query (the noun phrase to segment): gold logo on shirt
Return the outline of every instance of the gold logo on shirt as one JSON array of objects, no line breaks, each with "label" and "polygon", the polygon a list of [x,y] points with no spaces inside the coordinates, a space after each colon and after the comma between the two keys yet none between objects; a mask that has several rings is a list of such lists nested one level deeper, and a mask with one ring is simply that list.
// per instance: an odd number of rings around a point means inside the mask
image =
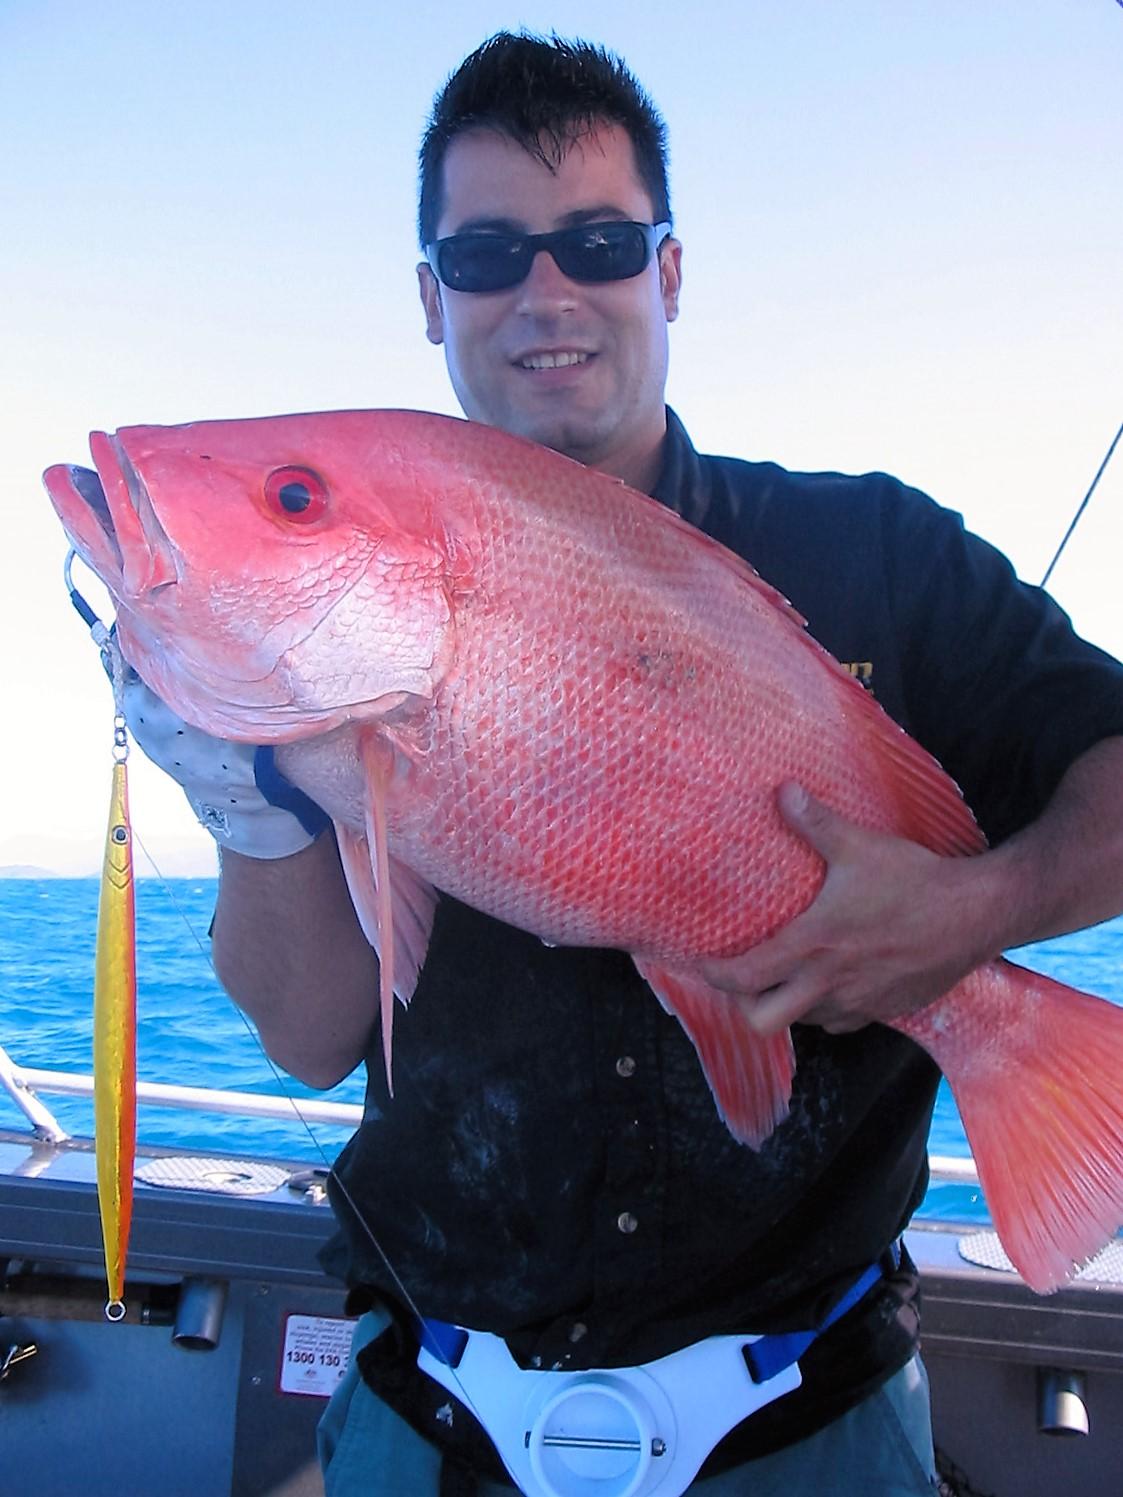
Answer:
[{"label": "gold logo on shirt", "polygon": [[852,676],[859,681],[861,685],[872,692],[873,661],[857,661],[855,662],[842,662],[843,668]]}]

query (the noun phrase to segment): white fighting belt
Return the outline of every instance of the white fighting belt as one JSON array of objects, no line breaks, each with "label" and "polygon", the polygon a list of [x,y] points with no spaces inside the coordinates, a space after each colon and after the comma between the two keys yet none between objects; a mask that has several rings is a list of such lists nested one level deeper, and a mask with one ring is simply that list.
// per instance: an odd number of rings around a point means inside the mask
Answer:
[{"label": "white fighting belt", "polygon": [[469,1407],[487,1432],[519,1490],[530,1497],[679,1497],[719,1440],[754,1411],[801,1385],[801,1374],[796,1361],[760,1384],[752,1380],[742,1350],[762,1338],[742,1335],[712,1337],[642,1366],[570,1372],[524,1370],[513,1360],[501,1336],[470,1330],[460,1360],[454,1368],[423,1345],[417,1366]]}]

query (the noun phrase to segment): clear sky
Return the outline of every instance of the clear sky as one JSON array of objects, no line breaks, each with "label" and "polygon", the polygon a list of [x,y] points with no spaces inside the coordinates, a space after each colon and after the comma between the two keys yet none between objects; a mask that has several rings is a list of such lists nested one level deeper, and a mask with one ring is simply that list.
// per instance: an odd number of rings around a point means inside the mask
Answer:
[{"label": "clear sky", "polygon": [[[137,0],[0,0],[0,423],[6,472],[0,590],[4,614],[2,780],[7,790],[0,863],[33,862],[84,873],[97,867],[108,797],[112,702],[95,653],[62,588],[64,540],[38,479],[52,461],[86,461],[89,429],[370,404],[456,411],[439,352],[425,341],[415,282],[415,150],[435,88],[485,35],[521,25],[599,40],[625,55],[670,125],[675,227],[684,244],[682,316],[672,329],[671,398],[700,447],[805,468],[891,471],[959,511],[1036,582],[1123,416],[1123,6],[1112,0],[726,0],[694,10],[679,0],[567,0],[566,4],[200,0],[173,7]],[[1054,578],[1054,592],[1087,637],[1122,654],[1123,453],[1119,454]],[[213,854],[178,793],[134,755],[135,827],[168,872],[213,869]]]}]

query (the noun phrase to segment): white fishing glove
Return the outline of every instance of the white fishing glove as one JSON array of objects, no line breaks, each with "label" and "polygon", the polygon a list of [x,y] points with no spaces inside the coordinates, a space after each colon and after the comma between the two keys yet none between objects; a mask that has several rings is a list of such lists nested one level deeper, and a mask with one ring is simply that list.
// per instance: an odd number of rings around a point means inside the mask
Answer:
[{"label": "white fishing glove", "polygon": [[201,825],[213,836],[220,847],[251,858],[276,859],[290,855],[310,845],[331,821],[322,808],[280,775],[273,761],[273,749],[223,740],[188,725],[126,665],[121,690],[122,707],[130,733],[149,759],[179,783]]}]

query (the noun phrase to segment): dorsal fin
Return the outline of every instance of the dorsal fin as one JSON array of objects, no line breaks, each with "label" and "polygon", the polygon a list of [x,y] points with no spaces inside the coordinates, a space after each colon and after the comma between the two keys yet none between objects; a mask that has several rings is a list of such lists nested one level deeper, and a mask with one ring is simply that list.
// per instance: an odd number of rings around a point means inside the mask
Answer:
[{"label": "dorsal fin", "polygon": [[878,763],[883,787],[893,799],[897,829],[911,840],[947,857],[983,852],[988,844],[956,784],[935,760],[886,713],[857,681],[839,667],[844,687],[852,690],[846,699],[847,716],[855,730],[859,745]]}]

